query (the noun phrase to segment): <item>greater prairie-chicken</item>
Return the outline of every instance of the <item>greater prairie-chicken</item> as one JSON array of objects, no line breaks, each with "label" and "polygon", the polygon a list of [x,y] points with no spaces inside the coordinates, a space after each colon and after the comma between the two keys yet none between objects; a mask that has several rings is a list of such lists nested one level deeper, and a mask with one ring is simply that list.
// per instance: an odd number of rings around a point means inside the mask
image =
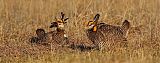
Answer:
[{"label": "greater prairie-chicken", "polygon": [[123,23],[122,26],[116,26],[103,23],[98,23],[98,22],[100,15],[98,14],[97,13],[92,21],[87,21],[86,33],[88,37],[93,43],[95,46],[96,48],[97,46],[99,50],[100,49],[105,46],[108,46],[110,42],[111,43],[114,43],[128,40],[126,38],[126,37],[128,30],[130,26],[130,24],[126,19]]},{"label": "greater prairie-chicken", "polygon": [[51,31],[50,33],[52,33],[52,39],[54,43],[61,45],[67,44],[68,42],[67,43],[67,38],[68,38],[65,32],[64,25],[66,22],[67,24],[66,20],[70,19],[68,18],[63,18],[65,17],[65,13],[64,15],[62,11],[61,14],[61,15],[60,19],[54,18],[57,20],[54,22],[52,22],[50,28],[56,28],[55,31]]},{"label": "greater prairie-chicken", "polygon": [[37,37],[36,35],[36,37],[32,37],[31,39],[31,43],[46,44],[47,44],[47,42],[51,41],[52,36],[51,35],[53,34],[49,33],[46,33],[44,29],[37,29],[36,32]]}]

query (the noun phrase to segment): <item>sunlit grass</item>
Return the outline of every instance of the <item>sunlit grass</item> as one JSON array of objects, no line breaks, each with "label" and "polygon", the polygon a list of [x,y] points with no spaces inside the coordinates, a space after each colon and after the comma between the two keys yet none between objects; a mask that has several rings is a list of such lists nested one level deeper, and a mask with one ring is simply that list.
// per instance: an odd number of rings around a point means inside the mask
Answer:
[{"label": "sunlit grass", "polygon": [[[0,0],[0,53],[0,61],[3,63],[19,63],[23,62],[30,63],[160,63],[160,32],[159,34],[160,28],[160,17],[159,7],[160,2],[157,0]],[[43,28],[47,31],[50,31],[49,27],[50,23],[54,21],[55,16],[59,17],[59,12],[64,12],[69,19],[67,24],[66,27],[66,31],[68,35],[74,42],[79,43],[90,43],[85,34],[84,25],[85,21],[93,19],[94,15],[98,13],[101,15],[100,18],[99,22],[104,22],[108,24],[117,25],[121,25],[123,20],[128,19],[131,24],[132,27],[127,37],[128,41],[128,47],[120,49],[112,50],[103,52],[101,51],[79,52],[81,51],[71,51],[67,52],[64,50],[58,52],[50,51],[52,50],[46,51],[46,47],[37,46],[33,46],[29,43],[29,39],[30,37],[35,35],[35,30],[38,28]]]}]

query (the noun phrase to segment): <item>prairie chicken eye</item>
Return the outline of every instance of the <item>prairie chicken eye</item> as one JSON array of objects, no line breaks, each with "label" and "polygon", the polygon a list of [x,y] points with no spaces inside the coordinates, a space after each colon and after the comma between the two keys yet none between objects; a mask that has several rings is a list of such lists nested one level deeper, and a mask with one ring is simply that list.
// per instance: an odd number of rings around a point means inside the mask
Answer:
[{"label": "prairie chicken eye", "polygon": [[90,26],[94,24],[94,22],[88,22],[88,26]]},{"label": "prairie chicken eye", "polygon": [[58,27],[60,28],[61,26],[63,29],[64,25],[63,23],[58,23]]},{"label": "prairie chicken eye", "polygon": [[58,25],[64,25],[62,23],[58,23]]}]

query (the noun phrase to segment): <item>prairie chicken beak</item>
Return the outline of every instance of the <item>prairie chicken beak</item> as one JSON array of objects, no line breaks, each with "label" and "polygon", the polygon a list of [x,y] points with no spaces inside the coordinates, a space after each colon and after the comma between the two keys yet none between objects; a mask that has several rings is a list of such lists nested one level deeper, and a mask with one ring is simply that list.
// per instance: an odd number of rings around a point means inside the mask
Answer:
[{"label": "prairie chicken beak", "polygon": [[93,28],[94,26],[95,25],[91,25],[90,27],[89,25],[89,29]]}]

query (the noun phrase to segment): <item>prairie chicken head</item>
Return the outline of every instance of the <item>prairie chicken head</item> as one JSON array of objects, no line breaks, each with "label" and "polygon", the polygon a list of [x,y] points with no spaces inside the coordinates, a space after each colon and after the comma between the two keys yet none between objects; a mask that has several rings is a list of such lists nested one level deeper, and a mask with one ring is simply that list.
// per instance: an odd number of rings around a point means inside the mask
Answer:
[{"label": "prairie chicken head", "polygon": [[97,25],[100,15],[98,14],[96,14],[93,20],[87,21],[86,24],[86,29],[94,31],[97,31]]},{"label": "prairie chicken head", "polygon": [[43,29],[37,29],[36,31],[37,37],[41,39],[41,38],[45,37],[45,30]]},{"label": "prairie chicken head", "polygon": [[65,15],[62,11],[61,14],[60,19],[57,19],[55,16],[55,20],[57,21],[51,23],[50,29],[51,28],[55,27],[59,29],[64,29],[64,24],[68,22],[65,22],[70,18],[64,18]]},{"label": "prairie chicken head", "polygon": [[41,39],[42,41],[44,39],[46,34],[45,35],[45,30],[43,29],[37,29],[36,32],[37,37],[32,37],[30,40],[31,43],[39,43]]},{"label": "prairie chicken head", "polygon": [[122,28],[126,30],[128,30],[131,26],[129,21],[127,20],[125,20],[122,25]]}]

